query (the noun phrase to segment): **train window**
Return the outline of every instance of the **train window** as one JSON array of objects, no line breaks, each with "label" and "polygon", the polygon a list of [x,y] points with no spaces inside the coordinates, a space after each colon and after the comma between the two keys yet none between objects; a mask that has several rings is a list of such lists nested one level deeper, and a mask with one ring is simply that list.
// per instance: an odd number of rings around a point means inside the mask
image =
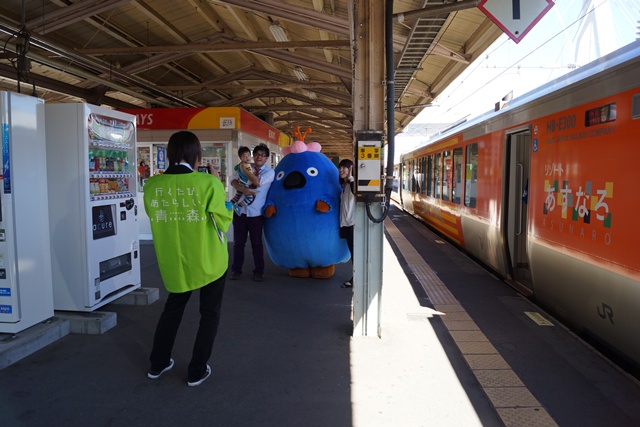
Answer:
[{"label": "train window", "polygon": [[444,162],[442,185],[442,200],[449,201],[451,196],[450,194],[451,192],[452,175],[453,171],[452,166],[452,153],[449,149],[443,152],[443,164]]},{"label": "train window", "polygon": [[410,165],[410,190],[411,192],[415,192],[416,188],[415,171],[415,160],[411,160]]},{"label": "train window", "polygon": [[410,172],[409,173],[407,181],[407,190],[412,191],[413,191],[413,160],[410,160],[409,163],[409,167],[406,169]]},{"label": "train window", "polygon": [[414,160],[413,179],[413,187],[412,191],[416,193],[422,193],[423,189],[423,179],[424,181],[423,175],[422,158]]},{"label": "train window", "polygon": [[399,164],[395,164],[393,170],[393,171],[392,191],[399,193],[399,186],[398,188],[399,182],[399,173],[400,168]]},{"label": "train window", "polygon": [[433,164],[433,157],[431,154],[427,159],[427,195],[429,196],[433,196],[433,181],[434,177]]},{"label": "train window", "polygon": [[426,182],[426,176],[425,171],[427,170],[426,167],[426,157],[422,157],[420,160],[420,192],[421,194],[425,194],[426,190],[425,186]]},{"label": "train window", "polygon": [[411,163],[407,162],[404,164],[403,173],[402,187],[404,190],[408,190],[409,176],[410,164]]},{"label": "train window", "polygon": [[441,179],[441,154],[439,153],[434,156],[434,198],[441,198],[441,188],[442,184]]},{"label": "train window", "polygon": [[640,118],[640,94],[635,94],[632,98],[632,118],[635,119]]},{"label": "train window", "polygon": [[462,191],[462,152],[462,148],[455,148],[453,151],[453,166],[452,189],[452,201],[455,203],[460,204]]},{"label": "train window", "polygon": [[475,208],[476,206],[477,181],[478,159],[478,143],[467,145],[466,152],[465,184],[465,198],[464,205],[470,207]]}]

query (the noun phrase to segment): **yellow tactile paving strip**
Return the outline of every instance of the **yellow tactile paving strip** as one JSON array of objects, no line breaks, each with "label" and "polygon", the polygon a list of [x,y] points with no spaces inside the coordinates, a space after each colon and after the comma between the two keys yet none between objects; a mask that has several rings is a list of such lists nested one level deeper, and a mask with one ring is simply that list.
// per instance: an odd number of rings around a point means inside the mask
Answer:
[{"label": "yellow tactile paving strip", "polygon": [[443,322],[481,386],[502,420],[507,427],[515,426],[541,427],[558,426],[551,417],[513,371],[460,304],[411,244],[406,239],[388,217],[385,221],[386,230],[403,255],[415,276],[427,293],[436,310],[441,313]]}]

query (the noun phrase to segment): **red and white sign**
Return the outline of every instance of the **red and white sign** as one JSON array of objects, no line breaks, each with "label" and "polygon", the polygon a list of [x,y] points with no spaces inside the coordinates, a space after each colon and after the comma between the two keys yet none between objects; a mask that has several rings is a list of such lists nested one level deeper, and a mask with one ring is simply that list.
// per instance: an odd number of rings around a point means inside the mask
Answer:
[{"label": "red and white sign", "polygon": [[518,43],[533,27],[555,4],[552,0],[481,0],[477,7],[499,27],[513,40]]}]

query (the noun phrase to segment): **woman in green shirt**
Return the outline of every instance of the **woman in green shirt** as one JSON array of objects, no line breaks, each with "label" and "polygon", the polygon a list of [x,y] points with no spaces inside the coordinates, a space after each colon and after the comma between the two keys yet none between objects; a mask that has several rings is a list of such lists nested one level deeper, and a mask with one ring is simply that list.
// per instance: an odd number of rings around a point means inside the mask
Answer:
[{"label": "woman in green shirt", "polygon": [[197,172],[201,162],[202,148],[196,135],[188,131],[180,131],[172,134],[167,147],[168,167],[163,174],[154,176],[147,181],[144,191],[144,206],[149,217],[160,273],[169,295],[157,326],[150,358],[151,366],[147,376],[153,380],[173,367],[172,350],[185,307],[193,291],[200,289],[200,311],[201,317],[191,360],[188,367],[188,386],[199,386],[212,372],[208,364],[218,327],[228,263],[227,241],[224,234],[232,221],[232,211],[227,207],[224,187],[210,167],[211,174]]}]

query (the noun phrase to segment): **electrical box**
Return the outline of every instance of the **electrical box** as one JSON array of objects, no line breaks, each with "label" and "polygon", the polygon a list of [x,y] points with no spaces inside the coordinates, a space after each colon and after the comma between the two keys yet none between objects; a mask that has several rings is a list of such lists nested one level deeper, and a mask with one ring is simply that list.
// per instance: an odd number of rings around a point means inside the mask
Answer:
[{"label": "electrical box", "polygon": [[356,132],[356,146],[357,154],[356,173],[357,185],[356,189],[357,193],[373,193],[378,194],[382,192],[381,181],[382,143],[383,134],[381,132],[365,131],[360,132]]}]

